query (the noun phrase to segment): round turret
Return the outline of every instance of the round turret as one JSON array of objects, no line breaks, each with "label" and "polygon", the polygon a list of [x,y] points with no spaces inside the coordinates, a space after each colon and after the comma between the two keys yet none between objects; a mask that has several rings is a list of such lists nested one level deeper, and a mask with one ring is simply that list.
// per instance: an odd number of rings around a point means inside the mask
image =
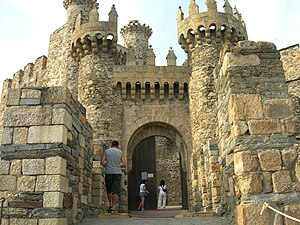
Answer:
[{"label": "round turret", "polygon": [[[117,50],[117,39],[118,41],[117,32],[117,20],[103,21],[98,21],[99,17],[98,11],[95,7],[90,13],[89,18],[89,22],[81,24],[81,15],[78,16],[76,23],[74,32],[72,36],[72,50],[71,48],[72,55],[78,63],[85,55],[95,54],[100,54],[105,53],[112,54],[116,54]],[[112,10],[115,10],[114,4]]]},{"label": "round turret", "polygon": [[129,24],[121,29],[121,34],[125,41],[125,47],[128,48],[132,48],[134,49],[135,55],[136,65],[146,65],[147,60],[148,42],[149,39],[152,34],[152,29],[148,26],[144,25],[146,24],[141,25],[138,20],[131,20],[133,21],[129,21]]},{"label": "round turret", "polygon": [[98,0],[63,0],[63,5],[64,7],[67,11],[67,23],[68,23],[73,26],[74,26],[74,23],[78,15],[81,14],[83,22],[87,22],[88,21],[88,17],[90,12],[93,8],[93,7],[98,6],[97,1]]},{"label": "round turret", "polygon": [[206,0],[207,10],[206,12],[199,13],[199,8],[195,1],[196,0],[191,0],[189,8],[189,15],[186,19],[181,8],[179,8],[177,18],[178,35],[178,39],[179,43],[184,50],[184,51],[188,53],[190,49],[194,48],[196,45],[200,45],[205,43],[212,44],[221,44],[228,40],[232,43],[235,43],[241,40],[248,40],[247,31],[243,20],[241,16],[237,11],[233,12],[228,0],[224,0],[224,12],[217,12],[217,5],[215,0]]}]

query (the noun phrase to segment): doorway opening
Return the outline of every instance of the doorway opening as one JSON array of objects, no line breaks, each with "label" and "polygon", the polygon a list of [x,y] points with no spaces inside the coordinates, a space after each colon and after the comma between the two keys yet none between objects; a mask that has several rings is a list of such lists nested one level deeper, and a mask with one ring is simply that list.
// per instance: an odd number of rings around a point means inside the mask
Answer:
[{"label": "doorway opening", "polygon": [[183,170],[182,157],[178,147],[174,140],[161,136],[151,136],[145,138],[138,143],[132,153],[132,164],[131,169],[128,174],[128,210],[137,210],[139,203],[139,187],[140,183],[143,179],[146,180],[146,186],[149,193],[145,201],[145,210],[154,210],[157,208],[158,186],[161,180],[165,180],[167,187],[167,206],[180,206],[184,209],[188,209],[187,180],[187,173]]}]

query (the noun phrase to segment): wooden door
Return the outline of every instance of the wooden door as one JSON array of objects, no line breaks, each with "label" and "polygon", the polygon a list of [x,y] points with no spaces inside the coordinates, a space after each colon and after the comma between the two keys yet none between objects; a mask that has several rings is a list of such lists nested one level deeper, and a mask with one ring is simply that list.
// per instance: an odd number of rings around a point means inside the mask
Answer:
[{"label": "wooden door", "polygon": [[181,183],[182,199],[182,208],[184,209],[188,209],[188,196],[187,179],[187,172],[185,172],[182,168],[182,162],[181,153],[180,156],[180,167],[181,179]]},{"label": "wooden door", "polygon": [[149,193],[145,200],[145,210],[152,210],[156,209],[157,205],[156,170],[155,137],[151,137],[142,141],[136,148],[133,153],[132,160],[132,169],[128,175],[128,210],[137,210],[140,201],[139,196],[139,186],[142,179],[146,179],[146,186]]}]

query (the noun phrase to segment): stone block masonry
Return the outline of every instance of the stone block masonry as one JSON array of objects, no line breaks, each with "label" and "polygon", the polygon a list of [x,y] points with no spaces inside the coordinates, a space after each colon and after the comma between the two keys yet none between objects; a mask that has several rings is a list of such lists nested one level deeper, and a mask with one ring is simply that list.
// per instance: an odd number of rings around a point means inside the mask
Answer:
[{"label": "stone block masonry", "polygon": [[9,89],[7,95],[6,108],[4,112],[3,131],[0,150],[0,196],[5,198],[3,213],[3,224],[47,224],[60,225],[75,224],[88,214],[91,206],[92,186],[92,129],[85,117],[85,110],[71,95],[67,88],[60,87],[40,88],[36,87],[24,88],[18,89]]},{"label": "stone block masonry", "polygon": [[[225,55],[222,66],[217,70],[218,78],[217,82],[218,99],[222,99],[218,104],[218,115],[219,151],[221,167],[221,182],[229,185],[221,188],[221,204],[229,209],[236,209],[231,211],[235,216],[235,225],[264,224],[277,224],[277,216],[272,212],[267,210],[263,215],[259,216],[264,201],[282,211],[291,211],[291,215],[299,218],[300,214],[294,210],[300,206],[299,177],[295,176],[299,162],[299,148],[295,133],[295,128],[287,125],[287,121],[294,120],[292,105],[285,82],[283,69],[278,52],[273,43],[241,41],[231,51]],[[256,63],[252,60],[244,63],[244,57],[256,58]],[[229,165],[226,160],[233,157],[233,161]],[[289,224],[288,220],[284,219],[284,224]]]}]

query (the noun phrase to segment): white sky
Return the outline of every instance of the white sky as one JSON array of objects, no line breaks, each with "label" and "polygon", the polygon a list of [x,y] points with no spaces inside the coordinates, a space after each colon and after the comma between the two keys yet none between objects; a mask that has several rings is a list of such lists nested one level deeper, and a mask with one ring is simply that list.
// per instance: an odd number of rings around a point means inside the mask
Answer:
[{"label": "white sky", "polygon": [[[30,62],[34,63],[35,59],[43,55],[48,55],[48,46],[51,33],[65,23],[66,12],[62,4],[63,0],[0,0],[0,28],[1,32],[0,39],[1,46],[0,61],[0,86],[2,85],[2,81],[7,78],[12,78],[14,73],[25,66]],[[111,8],[114,3],[119,16],[119,29],[128,23],[129,20],[138,19],[142,25],[144,23],[153,29],[153,33],[149,41],[153,48],[156,55],[156,65],[166,65],[166,56],[170,47],[173,48],[178,58],[177,65],[181,65],[186,56],[178,44],[177,39],[177,25],[176,18],[179,6],[182,6],[186,18],[188,15],[188,7],[190,0],[98,0],[99,5],[100,21],[108,20],[108,14]],[[249,40],[258,41],[267,41],[275,43],[278,49],[300,43],[300,31],[299,27],[300,19],[300,0],[230,0],[232,7],[237,6],[238,10],[242,15],[247,27]],[[199,6],[201,11],[206,11],[205,0],[195,0]],[[222,11],[223,0],[217,0],[218,4],[218,10]],[[119,34],[119,44],[123,44],[123,38]]]}]

